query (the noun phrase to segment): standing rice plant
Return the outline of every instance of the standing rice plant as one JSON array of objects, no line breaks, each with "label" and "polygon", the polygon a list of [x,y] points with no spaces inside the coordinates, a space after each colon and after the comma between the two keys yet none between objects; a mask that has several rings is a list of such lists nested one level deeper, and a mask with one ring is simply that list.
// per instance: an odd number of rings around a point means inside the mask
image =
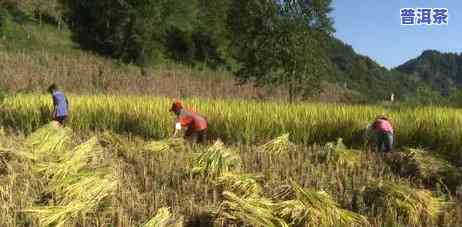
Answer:
[{"label": "standing rice plant", "polygon": [[295,199],[284,201],[277,203],[275,210],[276,214],[285,220],[292,226],[364,226],[369,224],[366,218],[361,215],[355,213],[338,207],[340,206],[332,199],[330,195],[323,191],[316,191],[308,189],[304,189],[294,181],[291,182],[291,187],[295,195]]},{"label": "standing rice plant", "polygon": [[406,185],[384,181],[380,182],[374,183],[366,187],[363,193],[363,197],[366,204],[376,212],[381,213],[395,221],[402,219],[407,224],[414,226],[419,226],[434,222],[438,216],[443,211],[447,204],[443,198],[433,196],[430,191],[422,189],[416,189]]},{"label": "standing rice plant", "polygon": [[143,227],[182,227],[183,225],[183,221],[181,217],[173,217],[175,216],[171,213],[169,208],[163,207],[164,208],[160,208],[157,212],[156,215],[151,218],[146,222],[141,226]]},{"label": "standing rice plant", "polygon": [[[290,139],[297,143],[326,143],[340,137],[349,145],[364,145],[364,125],[378,114],[386,112],[393,120],[393,124],[397,131],[396,136],[397,146],[419,147],[436,147],[445,159],[453,161],[457,165],[462,165],[460,148],[462,144],[462,110],[448,108],[426,107],[385,109],[384,107],[371,105],[366,106],[352,105],[302,103],[294,105],[275,102],[261,102],[237,100],[202,100],[198,98],[182,100],[190,107],[197,110],[211,121],[209,132],[211,136],[222,139],[227,142],[252,144],[265,141],[285,133],[290,133]],[[171,125],[172,115],[167,111],[171,100],[159,97],[120,95],[70,95],[72,116],[68,124],[75,130],[93,130],[107,129],[117,132],[128,132],[135,135],[158,139],[165,138],[171,135]],[[8,107],[8,111],[0,111],[0,124],[27,132],[38,128],[48,120],[51,107],[51,101],[49,96],[32,94],[7,97],[3,105]]]},{"label": "standing rice plant", "polygon": [[192,170],[193,173],[202,175],[211,180],[215,179],[220,176],[227,172],[235,171],[239,170],[241,165],[241,161],[239,156],[237,152],[229,148],[226,148],[222,142],[218,140],[215,144],[210,147],[204,152],[199,155],[195,161]]}]

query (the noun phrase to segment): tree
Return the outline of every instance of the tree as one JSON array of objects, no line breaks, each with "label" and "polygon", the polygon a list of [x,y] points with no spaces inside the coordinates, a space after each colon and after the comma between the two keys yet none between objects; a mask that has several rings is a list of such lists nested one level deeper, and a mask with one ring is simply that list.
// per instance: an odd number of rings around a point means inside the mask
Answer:
[{"label": "tree", "polygon": [[68,17],[70,23],[70,27],[73,32],[74,39],[84,48],[93,50],[105,55],[111,56],[122,60],[126,62],[132,62],[141,65],[149,63],[154,59],[162,54],[168,32],[174,29],[182,31],[191,30],[194,20],[196,12],[196,0],[120,0],[116,1],[110,0],[66,0],[66,5],[70,8]]},{"label": "tree", "polygon": [[179,62],[190,64],[200,63],[213,68],[225,65],[228,58],[226,48],[228,41],[226,26],[227,11],[228,11],[231,0],[212,1],[208,0],[198,0],[196,19],[194,22],[192,30],[182,31],[175,29],[169,31],[167,40],[168,40],[166,48],[169,57]]},{"label": "tree", "polygon": [[293,102],[299,96],[303,94],[307,95],[320,86],[320,76],[327,73],[330,64],[326,54],[323,50],[324,42],[329,33],[333,31],[331,19],[328,17],[330,1],[326,0],[315,0],[311,1],[301,0],[286,0],[282,1],[262,0],[249,1],[241,0],[235,0],[231,7],[228,25],[231,32],[231,46],[236,60],[240,65],[236,73],[237,78],[243,83],[254,81],[256,86],[275,85],[281,85],[286,87],[288,91],[289,101]]}]

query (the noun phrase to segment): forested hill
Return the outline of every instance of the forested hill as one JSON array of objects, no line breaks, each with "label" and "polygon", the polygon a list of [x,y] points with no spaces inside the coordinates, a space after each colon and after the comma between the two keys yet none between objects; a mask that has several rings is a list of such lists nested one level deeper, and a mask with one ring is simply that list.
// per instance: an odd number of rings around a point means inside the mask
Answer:
[{"label": "forested hill", "polygon": [[[122,77],[107,75],[115,71],[124,71],[124,84],[131,84],[132,90],[146,91],[140,86],[150,84],[145,77],[135,78],[131,70],[121,70],[121,64],[139,68],[144,77],[153,68],[168,64],[174,67],[214,71],[220,74],[233,75],[238,82],[269,89],[269,94],[277,93],[291,101],[318,98],[330,101],[363,102],[379,102],[387,100],[393,92],[399,101],[439,103],[444,100],[462,100],[458,87],[462,86],[461,69],[461,56],[427,51],[420,57],[392,70],[384,68],[368,57],[357,54],[351,46],[335,38],[335,25],[331,16],[331,0],[304,1],[230,0],[215,1],[203,0],[170,0],[166,1],[104,0],[93,1],[69,0],[0,0],[0,54],[4,53],[1,85],[21,87],[25,90],[46,84],[51,80],[59,79],[61,83],[78,83],[90,80],[96,89],[111,89],[109,82]],[[26,57],[37,61],[27,63],[31,71],[41,70],[43,75],[57,74],[53,78],[40,78],[13,68],[17,67],[12,58],[22,61]],[[91,59],[104,59],[104,64],[92,64],[98,67],[76,67],[74,62],[88,64],[74,56]],[[79,80],[62,78],[53,67],[60,64],[68,75],[78,75],[83,78]],[[53,52],[62,53],[67,56],[48,57]],[[13,78],[17,73],[22,73],[22,79]],[[108,70],[104,65],[118,65]],[[1,90],[15,90],[2,86]],[[77,89],[77,84],[68,85]],[[84,68],[86,72],[75,72]],[[28,85],[21,85],[22,81]]]},{"label": "forested hill", "polygon": [[401,65],[396,68],[399,71],[413,76],[437,91],[444,95],[449,95],[455,91],[455,89],[462,87],[462,55],[454,53],[442,53],[435,50],[428,50],[423,52],[420,56]]},{"label": "forested hill", "polygon": [[410,76],[395,70],[389,70],[381,66],[369,57],[361,55],[355,52],[351,46],[335,38],[330,38],[329,43],[329,58],[333,64],[334,72],[332,80],[342,83],[344,87],[361,93],[366,100],[387,100],[393,92],[397,98],[409,100],[416,91],[416,87],[420,86],[418,82]]}]

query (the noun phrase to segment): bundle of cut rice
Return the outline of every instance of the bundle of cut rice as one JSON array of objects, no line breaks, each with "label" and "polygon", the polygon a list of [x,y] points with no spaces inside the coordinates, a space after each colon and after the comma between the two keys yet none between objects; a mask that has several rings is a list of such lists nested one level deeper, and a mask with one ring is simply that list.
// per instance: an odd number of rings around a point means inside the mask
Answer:
[{"label": "bundle of cut rice", "polygon": [[322,155],[321,153],[321,158],[325,161],[331,161],[350,167],[355,167],[360,165],[361,161],[361,151],[352,149],[348,149],[343,143],[343,142],[342,138],[339,138],[336,143],[330,142],[332,143],[327,143],[324,147]]},{"label": "bundle of cut rice", "polygon": [[59,127],[51,123],[39,129],[30,135],[28,137],[25,142],[25,145],[28,151],[24,155],[28,158],[35,161],[47,162],[48,161],[55,162],[61,159],[63,153],[67,151],[69,147],[71,140],[72,131],[68,128]]},{"label": "bundle of cut rice", "polygon": [[[83,172],[94,172],[96,169],[104,167],[104,162],[105,164],[103,149],[99,144],[97,138],[93,137],[86,142],[78,146],[71,151],[73,152],[67,152],[63,155],[63,159],[61,162],[53,164],[51,163],[45,163],[41,164],[43,172],[52,177],[49,184],[51,187],[61,187],[72,183],[76,180],[86,174]],[[53,189],[57,191],[57,188]]]},{"label": "bundle of cut rice", "polygon": [[115,189],[116,185],[115,181],[109,176],[106,177],[94,176],[85,178],[63,189],[60,196],[57,206],[45,206],[33,207],[23,211],[30,213],[39,219],[41,226],[69,226],[77,219],[88,214],[96,211],[104,201],[108,199],[111,194]]},{"label": "bundle of cut rice", "polygon": [[292,180],[292,191],[294,189],[295,199],[280,202],[276,204],[275,211],[277,215],[285,220],[292,226],[361,226],[368,225],[367,219],[361,215],[355,213],[341,208],[339,206],[325,191],[316,191],[303,188]]},{"label": "bundle of cut rice", "polygon": [[289,225],[282,219],[276,216],[273,211],[275,204],[271,200],[258,196],[254,197],[254,196],[242,198],[231,192],[223,191],[224,200],[221,204],[219,209],[217,222],[221,222],[221,224],[226,226],[229,225],[242,226],[246,225],[264,227],[288,227]]},{"label": "bundle of cut rice", "polygon": [[443,183],[452,190],[455,190],[458,185],[462,180],[462,171],[452,165],[447,161],[438,157],[431,153],[422,149],[407,149],[402,152],[387,156],[386,160],[393,170],[403,176],[409,176],[420,179],[427,185],[435,185],[441,183]]},{"label": "bundle of cut rice", "polygon": [[259,147],[258,150],[259,152],[266,153],[273,155],[280,155],[289,153],[294,146],[294,145],[289,139],[290,134],[283,134],[283,135],[274,139]]},{"label": "bundle of cut rice", "polygon": [[41,173],[47,176],[49,189],[52,192],[56,195],[55,202],[56,206],[49,206],[33,207],[24,211],[31,213],[36,216],[43,226],[47,226],[51,225],[58,226],[66,226],[71,225],[79,218],[83,217],[89,213],[96,212],[101,205],[108,204],[109,198],[115,190],[117,183],[114,178],[110,168],[104,164],[103,150],[95,137],[78,146],[71,152],[65,153],[52,161],[48,162],[41,159],[36,160],[35,165],[39,167]]},{"label": "bundle of cut rice", "polygon": [[428,221],[434,221],[447,205],[447,204],[443,198],[433,196],[430,191],[422,189],[411,188],[410,186],[389,182],[377,182],[367,187],[366,187],[363,193],[364,202],[370,207],[372,207],[376,210],[380,210],[395,220],[398,220],[398,217],[403,217],[407,225],[419,226]]},{"label": "bundle of cut rice", "polygon": [[222,188],[224,191],[228,191],[233,193],[241,197],[245,197],[256,196],[262,193],[262,187],[258,184],[257,179],[258,177],[254,175],[248,174],[224,173],[222,176],[218,177],[216,184],[217,186]]},{"label": "bundle of cut rice", "polygon": [[171,151],[180,151],[184,150],[185,146],[185,142],[184,139],[180,138],[172,138],[168,139],[159,141],[154,141],[147,144],[144,148],[144,149],[153,153],[163,153]]},{"label": "bundle of cut rice", "polygon": [[215,144],[204,152],[200,154],[198,158],[196,159],[193,167],[192,172],[196,174],[200,174],[212,180],[222,175],[227,172],[234,171],[238,171],[241,164],[241,160],[239,155],[233,150],[225,147],[223,143],[218,140]]}]

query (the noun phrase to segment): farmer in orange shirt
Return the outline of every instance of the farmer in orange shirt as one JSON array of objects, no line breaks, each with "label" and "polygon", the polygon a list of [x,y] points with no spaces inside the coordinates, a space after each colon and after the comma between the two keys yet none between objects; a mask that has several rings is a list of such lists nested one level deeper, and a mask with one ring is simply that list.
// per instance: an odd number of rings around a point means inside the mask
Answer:
[{"label": "farmer in orange shirt", "polygon": [[182,105],[180,101],[174,101],[170,110],[172,112],[176,115],[176,123],[174,136],[176,136],[182,129],[186,129],[185,136],[188,140],[189,139],[195,143],[205,143],[207,139],[207,132],[208,124],[205,118],[196,113],[192,111],[186,110]]}]

